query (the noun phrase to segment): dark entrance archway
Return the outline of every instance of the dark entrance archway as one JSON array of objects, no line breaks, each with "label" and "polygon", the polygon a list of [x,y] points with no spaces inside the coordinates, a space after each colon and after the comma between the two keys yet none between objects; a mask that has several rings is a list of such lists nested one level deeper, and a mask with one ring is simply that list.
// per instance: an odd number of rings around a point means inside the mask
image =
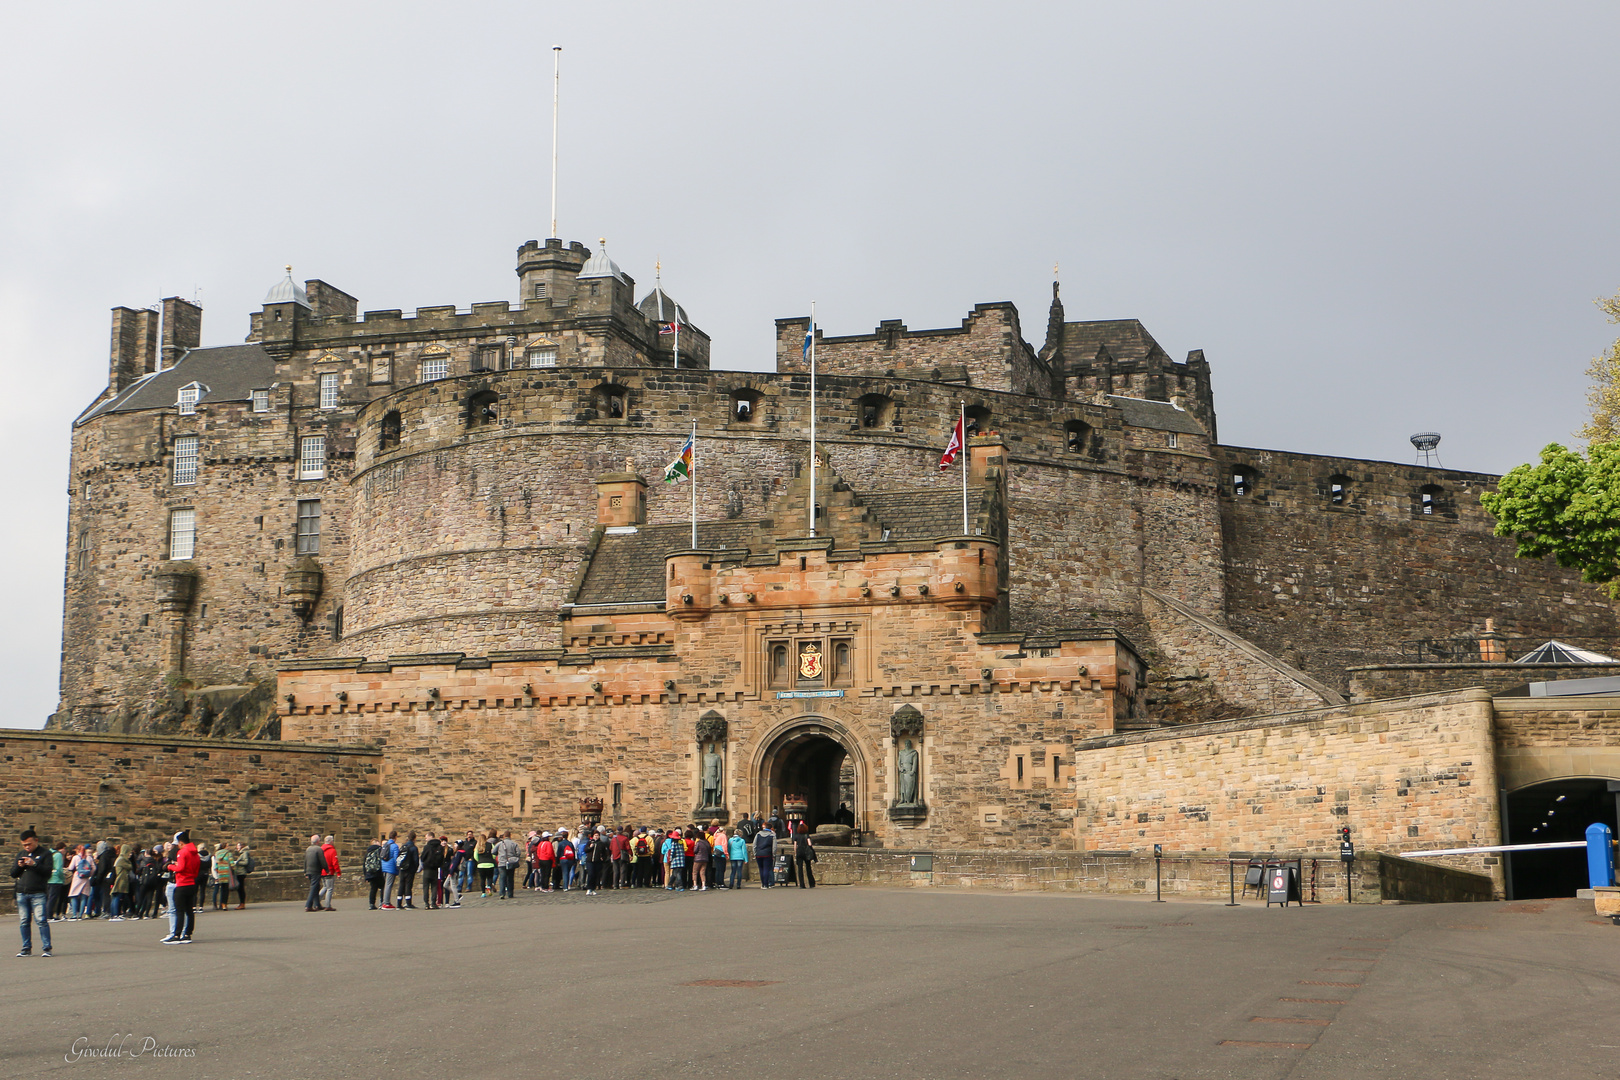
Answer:
[{"label": "dark entrance archway", "polygon": [[[1599,778],[1570,778],[1539,783],[1507,793],[1504,809],[1508,840],[1511,845],[1585,840],[1585,830],[1591,823],[1606,823],[1613,831],[1617,826],[1616,793],[1609,789],[1610,780]],[[1585,851],[1580,849],[1557,849],[1546,851],[1509,852],[1507,867],[1511,898],[1518,899],[1571,897],[1589,885]]]},{"label": "dark entrance archway", "polygon": [[807,802],[806,820],[811,831],[821,824],[833,823],[840,803],[845,804],[858,818],[860,801],[863,796],[862,765],[858,751],[853,751],[848,735],[832,725],[809,720],[785,731],[770,741],[761,757],[758,778],[759,809],[765,812],[782,806],[784,795],[801,795]]}]

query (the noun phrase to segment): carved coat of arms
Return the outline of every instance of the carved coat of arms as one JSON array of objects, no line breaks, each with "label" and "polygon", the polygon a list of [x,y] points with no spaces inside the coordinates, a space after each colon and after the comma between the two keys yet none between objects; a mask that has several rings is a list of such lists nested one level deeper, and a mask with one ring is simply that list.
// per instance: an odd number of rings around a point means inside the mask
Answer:
[{"label": "carved coat of arms", "polygon": [[822,656],[818,645],[814,643],[807,643],[801,647],[799,657],[799,670],[800,676],[806,679],[812,679],[819,678],[822,673]]}]

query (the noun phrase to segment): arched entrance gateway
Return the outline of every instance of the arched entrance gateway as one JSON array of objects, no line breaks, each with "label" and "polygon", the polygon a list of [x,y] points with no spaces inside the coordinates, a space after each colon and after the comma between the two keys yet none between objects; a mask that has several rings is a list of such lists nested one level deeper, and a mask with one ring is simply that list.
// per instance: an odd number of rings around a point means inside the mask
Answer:
[{"label": "arched entrance gateway", "polygon": [[821,716],[797,717],[764,740],[753,768],[755,809],[768,814],[771,809],[782,807],[785,795],[802,795],[807,805],[806,820],[812,833],[821,824],[832,823],[841,802],[852,811],[857,827],[864,827],[868,779],[865,757],[857,741],[842,725]]}]

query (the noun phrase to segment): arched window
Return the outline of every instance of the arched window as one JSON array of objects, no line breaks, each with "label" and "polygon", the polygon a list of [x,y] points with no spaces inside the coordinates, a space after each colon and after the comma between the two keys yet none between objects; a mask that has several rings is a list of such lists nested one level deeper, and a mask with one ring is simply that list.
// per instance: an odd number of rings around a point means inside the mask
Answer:
[{"label": "arched window", "polygon": [[1330,504],[1336,506],[1345,504],[1348,500],[1348,493],[1351,480],[1348,476],[1341,474],[1335,474],[1328,479],[1328,493]]},{"label": "arched window", "polygon": [[499,396],[495,391],[485,389],[469,395],[467,406],[467,427],[472,428],[492,425],[499,419]]},{"label": "arched window", "polygon": [[769,669],[768,676],[771,686],[785,686],[790,685],[789,647],[786,642],[779,641],[770,643],[769,650]]},{"label": "arched window", "polygon": [[381,424],[379,434],[378,453],[385,453],[399,447],[401,440],[402,424],[400,414],[397,410],[391,410],[384,415]]},{"label": "arched window", "polygon": [[981,405],[969,406],[965,409],[965,435],[983,434],[989,430],[991,414],[989,409]]},{"label": "arched window", "polygon": [[1091,427],[1081,420],[1070,420],[1065,425],[1065,448],[1069,453],[1082,454],[1087,453],[1091,442]]},{"label": "arched window", "polygon": [[865,395],[858,399],[856,411],[858,426],[864,429],[889,430],[894,427],[895,407],[893,400],[885,394],[874,393]]},{"label": "arched window", "polygon": [[1257,474],[1254,469],[1246,465],[1237,465],[1232,467],[1231,480],[1231,488],[1233,496],[1248,496],[1254,494],[1256,484]]}]

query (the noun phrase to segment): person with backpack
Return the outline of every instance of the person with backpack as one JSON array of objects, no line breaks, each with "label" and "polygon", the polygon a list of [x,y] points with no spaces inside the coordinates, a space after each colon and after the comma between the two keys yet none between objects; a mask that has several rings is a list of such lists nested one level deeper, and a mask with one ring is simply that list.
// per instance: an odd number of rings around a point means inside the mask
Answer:
[{"label": "person with backpack", "polygon": [[684,883],[685,849],[683,841],[678,832],[672,831],[664,845],[663,858],[665,866],[665,890],[682,892],[686,891]]},{"label": "person with backpack", "polygon": [[415,841],[417,835],[415,831],[409,831],[406,842],[399,850],[397,858],[397,870],[399,886],[399,895],[395,906],[400,909],[414,910],[413,894],[414,882],[420,866],[420,853]]},{"label": "person with backpack", "polygon": [[[460,893],[458,883],[458,862],[460,858],[459,850],[451,845],[447,834],[441,834],[440,839],[441,848],[445,854],[445,862],[441,869],[441,890],[440,907],[460,908]],[[443,902],[447,895],[449,903]]]},{"label": "person with backpack", "polygon": [[[751,851],[754,839],[757,834],[759,827],[757,814],[751,817],[745,812],[736,828],[735,832],[743,837],[746,851]],[[750,868],[751,859],[744,857],[743,878],[745,882],[750,879]]]},{"label": "person with backpack", "polygon": [[397,830],[391,830],[384,839],[382,846],[382,856],[381,867],[384,883],[382,897],[381,910],[396,910],[393,902],[395,889],[398,882],[398,868],[399,846],[397,842]]},{"label": "person with backpack", "polygon": [[51,850],[52,870],[47,883],[47,921],[58,922],[65,918],[67,905],[68,874],[66,844],[62,841],[56,841]]},{"label": "person with backpack", "polygon": [[615,830],[609,842],[609,858],[613,873],[611,887],[616,890],[629,888],[630,871],[629,838],[625,826],[619,826]]},{"label": "person with backpack", "polygon": [[422,849],[422,872],[425,891],[427,909],[436,909],[442,905],[442,885],[441,881],[444,859],[443,848],[440,839],[430,833],[428,839]]},{"label": "person with backpack", "polygon": [[711,823],[708,837],[714,851],[711,865],[712,887],[719,889],[728,889],[727,872],[729,857],[729,850],[726,833],[717,820]]},{"label": "person with backpack", "polygon": [[384,889],[385,877],[382,867],[384,848],[387,842],[386,836],[381,836],[367,846],[362,859],[362,873],[369,886],[369,910],[378,910],[378,900]]},{"label": "person with backpack", "polygon": [[561,892],[571,889],[575,871],[576,851],[566,829],[558,829],[555,841],[557,863],[556,886]]},{"label": "person with backpack", "polygon": [[775,834],[768,823],[756,833],[753,845],[754,855],[759,868],[762,889],[769,889],[773,887],[773,865],[775,853]]},{"label": "person with backpack", "polygon": [[795,835],[793,852],[796,865],[796,883],[799,888],[814,888],[816,884],[812,867],[817,860],[817,854],[806,827],[801,823]]},{"label": "person with backpack", "polygon": [[457,865],[459,876],[457,890],[460,895],[470,891],[475,869],[472,857],[476,842],[474,830],[468,830],[464,839],[457,843]]}]

